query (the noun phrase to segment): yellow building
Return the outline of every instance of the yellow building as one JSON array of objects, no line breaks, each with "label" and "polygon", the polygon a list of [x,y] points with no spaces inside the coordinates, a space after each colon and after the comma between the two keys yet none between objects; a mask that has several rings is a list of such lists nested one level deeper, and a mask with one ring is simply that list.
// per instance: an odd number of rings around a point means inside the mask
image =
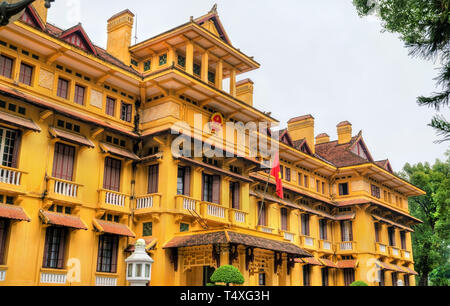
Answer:
[{"label": "yellow building", "polygon": [[[363,280],[372,285],[391,285],[400,280],[414,286],[411,226],[421,222],[408,214],[408,197],[423,195],[423,191],[394,175],[388,161],[374,161],[360,134],[353,136],[351,123],[338,124],[338,141],[331,141],[325,133],[315,137],[314,118],[308,115],[291,119],[277,142],[273,129],[279,122],[253,106],[254,82],[240,75],[261,67],[256,61],[233,46],[214,7],[209,13],[135,45],[131,44],[134,15],[128,9],[108,19],[108,41],[106,50],[94,45],[80,25],[64,30],[48,23],[44,0],[38,0],[26,10],[21,20],[0,29],[0,157],[0,285],[127,285],[125,260],[131,253],[138,238],[145,238],[148,252],[154,260],[151,285],[204,285],[217,266],[233,264],[244,274],[247,285],[348,285],[355,280]],[[285,195],[282,201],[275,194],[273,177],[264,197],[268,175],[262,166],[270,160],[262,154],[249,156],[250,144],[239,140],[237,132],[229,132],[226,140],[216,141],[224,122],[267,123],[269,128],[258,133],[279,145]],[[180,121],[186,123],[183,134],[195,133],[192,143],[215,150],[219,148],[238,154],[218,158],[207,154],[192,158],[173,154],[172,146],[179,136],[171,128]],[[214,131],[201,128],[212,120],[219,124]],[[224,79],[229,79],[229,88],[223,88]]]}]

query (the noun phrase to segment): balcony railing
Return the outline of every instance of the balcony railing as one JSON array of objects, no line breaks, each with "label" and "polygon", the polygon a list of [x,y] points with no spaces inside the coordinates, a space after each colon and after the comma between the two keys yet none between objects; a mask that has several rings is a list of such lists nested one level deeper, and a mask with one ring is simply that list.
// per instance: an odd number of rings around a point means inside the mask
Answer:
[{"label": "balcony railing", "polygon": [[199,213],[200,212],[199,207],[199,201],[198,201],[193,198],[186,196],[182,195],[178,195],[175,197],[176,205],[176,210],[184,213],[185,214],[192,215],[193,212]]},{"label": "balcony railing", "polygon": [[309,236],[301,235],[301,240],[300,238],[301,244],[302,246],[309,249],[313,249],[315,246],[315,240],[314,238]]},{"label": "balcony railing", "polygon": [[4,271],[0,271],[0,282],[1,282],[5,281],[6,277],[6,271],[2,270]]},{"label": "balcony railing", "polygon": [[4,183],[9,185],[20,186],[21,184],[21,180],[24,173],[24,172],[12,168],[1,166],[0,167],[0,183]]},{"label": "balcony railing", "polygon": [[379,243],[376,243],[376,248],[377,252],[383,254],[387,254],[387,246],[383,244]]},{"label": "balcony railing", "polygon": [[400,250],[398,248],[394,247],[390,246],[392,247],[389,247],[390,251],[390,255],[394,257],[400,257]]},{"label": "balcony railing", "polygon": [[402,252],[403,254],[403,258],[407,260],[410,260],[411,258],[411,253],[408,251],[403,250]]},{"label": "balcony railing", "polygon": [[97,286],[101,286],[112,287],[117,286],[117,277],[116,277],[97,276],[96,275],[95,285]]},{"label": "balcony railing", "polygon": [[292,232],[282,231],[282,234],[285,240],[287,240],[291,242],[294,242],[295,238],[295,234],[291,233]]},{"label": "balcony railing", "polygon": [[333,250],[333,244],[329,241],[324,240],[320,240],[320,249],[323,251],[327,251],[332,252]]},{"label": "balcony railing", "polygon": [[103,190],[99,190],[99,200],[100,208],[108,210],[123,212],[129,213],[130,207],[130,197],[126,194],[108,190],[101,189]]},{"label": "balcony railing", "polygon": [[339,245],[339,250],[342,251],[354,251],[356,249],[355,244],[356,246],[356,242],[340,242]]},{"label": "balcony railing", "polygon": [[203,218],[221,222],[228,223],[229,221],[229,209],[221,205],[207,202],[202,202],[201,205],[201,215]]},{"label": "balcony railing", "polygon": [[274,231],[275,230],[266,226],[258,226],[258,231],[260,231],[266,233],[272,234]]},{"label": "balcony railing", "polygon": [[230,209],[231,222],[235,225],[246,225],[247,215],[247,213],[240,210],[232,209]]},{"label": "balcony railing", "polygon": [[66,284],[67,273],[62,271],[60,272],[41,272],[40,277],[40,283],[43,284],[55,284],[62,285]]}]

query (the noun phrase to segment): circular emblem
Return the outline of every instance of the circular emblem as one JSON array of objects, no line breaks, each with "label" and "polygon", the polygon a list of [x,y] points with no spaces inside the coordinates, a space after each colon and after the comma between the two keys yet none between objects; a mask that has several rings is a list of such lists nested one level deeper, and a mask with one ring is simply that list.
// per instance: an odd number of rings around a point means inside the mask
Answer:
[{"label": "circular emblem", "polygon": [[221,113],[216,113],[212,115],[210,123],[211,128],[211,132],[215,133],[216,132],[221,130],[223,126],[224,123],[224,119]]}]

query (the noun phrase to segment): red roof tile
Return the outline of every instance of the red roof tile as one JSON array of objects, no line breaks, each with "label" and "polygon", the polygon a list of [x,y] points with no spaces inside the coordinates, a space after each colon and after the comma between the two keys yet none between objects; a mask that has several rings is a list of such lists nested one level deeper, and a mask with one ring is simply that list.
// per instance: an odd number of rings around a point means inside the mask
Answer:
[{"label": "red roof tile", "polygon": [[316,258],[312,257],[308,257],[306,258],[302,258],[302,261],[307,264],[310,265],[315,265],[322,266],[322,263],[317,260]]},{"label": "red roof tile", "polygon": [[408,268],[410,267],[402,266],[401,268],[406,272],[411,275],[418,275],[418,273],[412,269]]},{"label": "red roof tile", "polygon": [[90,140],[83,136],[72,133],[52,127],[48,129],[50,133],[53,137],[61,139],[78,145],[85,146],[90,148],[94,148],[95,146]]},{"label": "red roof tile", "polygon": [[23,128],[37,132],[41,132],[41,128],[34,122],[32,120],[20,117],[0,111],[0,121],[9,124],[22,128]]},{"label": "red roof tile", "polygon": [[139,160],[139,157],[135,154],[126,149],[118,147],[105,143],[100,143],[100,146],[104,152],[113,154],[114,155],[136,161]]},{"label": "red roof tile", "polygon": [[341,269],[352,268],[356,268],[357,266],[357,260],[341,260],[343,261],[338,261],[337,264],[338,268]]},{"label": "red roof tile", "polygon": [[94,226],[99,232],[103,233],[116,235],[135,238],[135,234],[125,225],[117,223],[109,222],[102,220],[95,219],[94,222]]},{"label": "red roof tile", "polygon": [[344,121],[340,123],[336,126],[339,127],[350,125],[351,127],[352,124],[348,121]]},{"label": "red roof tile", "polygon": [[288,123],[292,123],[305,120],[308,119],[314,119],[314,117],[312,115],[308,114],[309,115],[305,115],[293,118],[288,121]]},{"label": "red roof tile", "polygon": [[353,220],[355,218],[356,214],[357,213],[350,213],[352,214],[348,214],[338,215],[334,216],[334,220],[337,221],[342,221]]},{"label": "red roof tile", "polygon": [[25,221],[30,222],[31,220],[27,215],[23,209],[22,207],[16,206],[14,205],[0,204],[0,218],[4,218],[9,219],[20,221]]},{"label": "red roof tile", "polygon": [[323,264],[324,265],[330,268],[338,268],[338,265],[332,261],[330,260],[321,258],[320,260]]},{"label": "red roof tile", "polygon": [[40,210],[40,216],[44,224],[48,224],[58,226],[66,227],[74,229],[84,230],[88,230],[87,226],[85,224],[79,217],[46,211]]}]

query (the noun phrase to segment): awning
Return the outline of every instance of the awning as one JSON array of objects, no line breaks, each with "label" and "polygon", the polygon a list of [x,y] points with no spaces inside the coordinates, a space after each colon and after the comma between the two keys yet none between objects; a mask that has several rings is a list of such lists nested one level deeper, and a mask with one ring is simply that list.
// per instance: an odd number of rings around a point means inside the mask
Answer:
[{"label": "awning", "polygon": [[218,167],[189,158],[183,157],[178,157],[178,159],[184,162],[206,169],[218,174],[228,176],[237,180],[245,182],[251,183],[254,181],[251,179],[243,176],[223,169]]},{"label": "awning", "polygon": [[96,230],[101,233],[104,234],[111,234],[121,236],[130,237],[135,238],[136,235],[130,230],[128,226],[122,224],[110,222],[102,220],[94,219],[93,224]]},{"label": "awning", "polygon": [[17,127],[22,128],[36,132],[41,132],[41,128],[33,121],[32,120],[20,117],[0,111],[0,122],[3,122]]},{"label": "awning", "polygon": [[308,258],[296,259],[295,262],[300,263],[304,263],[308,265],[313,265],[322,266],[322,263],[320,261],[313,257],[306,257]]},{"label": "awning", "polygon": [[356,260],[342,260],[337,262],[337,267],[340,269],[346,269],[348,268],[353,269],[357,268],[358,264],[358,261]]},{"label": "awning", "polygon": [[140,158],[135,154],[126,149],[118,147],[108,144],[104,143],[100,143],[100,146],[103,152],[118,156],[124,158],[136,161],[140,160]]},{"label": "awning", "polygon": [[375,220],[383,222],[391,225],[405,230],[410,232],[414,232],[414,230],[409,227],[405,226],[395,222],[382,217],[376,215],[372,215],[372,216]]},{"label": "awning", "polygon": [[308,252],[291,243],[278,241],[270,239],[229,231],[220,231],[218,232],[214,232],[202,234],[185,236],[178,236],[169,241],[163,248],[165,249],[189,247],[229,243],[234,244],[257,248],[294,255],[297,257],[312,257],[312,255]]},{"label": "awning", "polygon": [[334,216],[334,220],[337,221],[345,221],[354,220],[356,216],[356,213],[351,213],[353,214],[347,214]]},{"label": "awning", "polygon": [[407,273],[404,268],[394,264],[391,264],[391,265],[396,272],[403,273]]},{"label": "awning", "polygon": [[330,260],[321,258],[319,259],[323,264],[325,266],[331,268],[338,268],[338,265]]},{"label": "awning", "polygon": [[27,215],[23,208],[18,206],[5,204],[0,204],[0,218],[4,218],[19,221],[25,221],[30,222],[31,220]]},{"label": "awning", "polygon": [[398,269],[393,266],[395,265],[391,265],[391,264],[379,261],[380,262],[378,262],[380,266],[379,267],[380,269],[388,271],[398,272]]},{"label": "awning", "polygon": [[49,131],[52,136],[52,137],[61,139],[68,142],[78,145],[85,146],[90,148],[94,148],[95,146],[90,140],[83,136],[72,133],[59,129],[50,126]]},{"label": "awning", "polygon": [[46,224],[65,227],[78,230],[88,230],[88,227],[86,225],[79,217],[46,211],[40,210],[39,215],[43,223]]},{"label": "awning", "polygon": [[401,267],[407,274],[412,275],[418,275],[418,273],[412,269],[408,268],[410,267],[401,266]]},{"label": "awning", "polygon": [[[145,242],[146,247],[145,248],[147,252],[155,248],[158,241],[158,239],[156,238],[150,237],[152,238],[143,238],[143,239]],[[125,252],[131,253],[135,251],[135,243],[129,245],[128,246],[125,250]]]}]

